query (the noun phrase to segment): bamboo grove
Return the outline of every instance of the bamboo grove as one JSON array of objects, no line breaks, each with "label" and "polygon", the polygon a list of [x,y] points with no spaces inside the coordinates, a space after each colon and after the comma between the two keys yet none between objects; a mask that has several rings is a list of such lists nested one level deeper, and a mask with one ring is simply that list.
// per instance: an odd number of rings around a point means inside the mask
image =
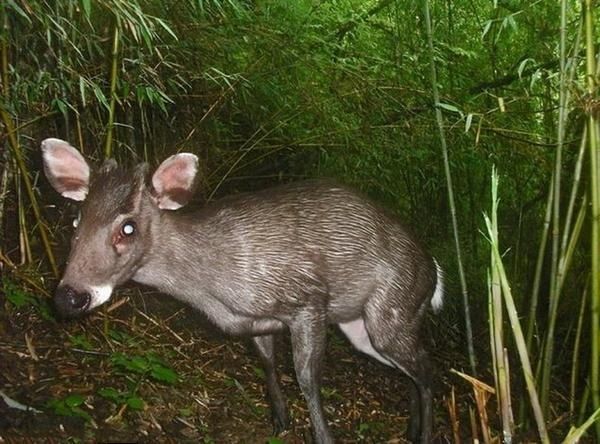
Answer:
[{"label": "bamboo grove", "polygon": [[[448,284],[446,309],[435,323],[436,346],[452,351],[445,356],[447,369],[438,404],[448,438],[459,442],[466,430],[486,441],[521,442],[525,437],[542,442],[575,442],[582,437],[600,441],[600,264],[599,15],[594,0],[544,2],[395,0],[343,1],[157,0],[81,0],[77,1],[11,0],[0,2],[0,257],[4,289],[9,281],[44,297],[57,277],[69,234],[65,228],[69,216],[58,210],[40,172],[39,141],[50,135],[72,141],[94,160],[113,157],[129,165],[141,160],[153,163],[181,149],[195,152],[203,160],[201,191],[203,200],[303,177],[332,177],[358,187],[407,220],[445,266]],[[494,399],[483,413],[488,395]]]}]

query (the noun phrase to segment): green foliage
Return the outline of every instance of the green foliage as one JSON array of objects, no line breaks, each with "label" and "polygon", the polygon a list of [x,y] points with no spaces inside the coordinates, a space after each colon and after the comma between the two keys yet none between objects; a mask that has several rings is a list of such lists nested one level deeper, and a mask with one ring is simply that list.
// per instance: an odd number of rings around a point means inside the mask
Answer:
[{"label": "green foliage", "polygon": [[244,403],[250,410],[254,415],[259,416],[266,414],[266,410],[264,407],[257,405],[256,399],[253,399],[238,379],[232,377],[224,380],[225,384],[229,387],[235,388],[241,397]]},{"label": "green foliage", "polygon": [[3,279],[3,290],[7,300],[10,303],[16,308],[21,308],[37,304],[37,299],[20,286],[18,286],[11,281],[7,279]]},{"label": "green foliage", "polygon": [[44,319],[51,321],[55,320],[48,302],[45,298],[41,298],[29,292],[24,288],[5,277],[2,279],[2,289],[7,300],[14,308],[19,309],[30,307],[34,307]]},{"label": "green foliage", "polygon": [[193,413],[192,409],[188,408],[182,408],[180,409],[179,410],[179,414],[183,417],[189,417],[193,415]]},{"label": "green foliage", "polygon": [[130,409],[135,410],[143,410],[144,406],[144,401],[132,391],[127,391],[123,392],[111,387],[104,387],[99,389],[97,393],[102,397],[118,405],[126,404]]},{"label": "green foliage", "polygon": [[379,422],[364,422],[359,424],[357,431],[357,434],[360,439],[367,439],[381,432],[384,425]]},{"label": "green foliage", "polygon": [[86,335],[82,334],[78,334],[76,335],[72,335],[69,337],[69,341],[73,347],[74,347],[89,351],[94,349],[94,347],[91,343]]},{"label": "green foliage", "polygon": [[169,385],[175,384],[179,381],[179,377],[175,371],[166,365],[162,359],[152,353],[147,353],[143,355],[126,355],[122,353],[115,353],[111,355],[110,360],[117,373],[135,377],[135,381],[127,380],[127,389],[123,390],[119,390],[113,387],[103,387],[98,390],[98,395],[119,406],[125,405],[132,410],[143,410],[145,406],[144,400],[139,396],[138,391],[141,385],[148,379]]},{"label": "green foliage", "polygon": [[121,329],[111,328],[108,331],[108,335],[110,339],[124,346],[134,348],[139,347],[143,345],[140,339],[130,334],[126,331]]},{"label": "green foliage", "polygon": [[253,366],[252,369],[254,374],[260,379],[264,380],[265,378],[265,370],[259,367]]},{"label": "green foliage", "polygon": [[344,399],[335,388],[327,387],[321,387],[321,394],[324,399],[332,400],[343,401]]},{"label": "green foliage", "polygon": [[123,372],[136,374],[153,379],[156,381],[171,385],[178,381],[179,377],[175,371],[169,367],[158,357],[152,353],[148,353],[144,355],[136,355],[128,356],[122,353],[116,353],[111,356],[111,363],[119,370]]},{"label": "green foliage", "polygon": [[82,407],[85,401],[85,397],[79,394],[72,394],[62,399],[55,399],[51,400],[47,403],[47,407],[55,413],[55,414],[63,416],[78,417],[83,419],[86,421],[91,421],[91,417]]}]

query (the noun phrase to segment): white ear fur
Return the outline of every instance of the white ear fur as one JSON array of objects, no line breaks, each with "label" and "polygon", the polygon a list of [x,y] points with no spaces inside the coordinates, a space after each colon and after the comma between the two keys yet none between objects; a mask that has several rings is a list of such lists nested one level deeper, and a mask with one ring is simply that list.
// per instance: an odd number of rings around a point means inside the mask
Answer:
[{"label": "white ear fur", "polygon": [[185,205],[191,199],[194,189],[195,180],[198,170],[198,159],[196,155],[189,153],[179,153],[168,158],[162,162],[153,175],[152,179],[153,193],[154,199],[160,209],[175,210]]},{"label": "white ear fur", "polygon": [[52,138],[48,138],[41,142],[45,174],[53,188],[63,196],[70,199],[78,201],[83,201],[87,195],[89,188],[90,168],[80,152],[73,147],[67,142],[60,139]]}]

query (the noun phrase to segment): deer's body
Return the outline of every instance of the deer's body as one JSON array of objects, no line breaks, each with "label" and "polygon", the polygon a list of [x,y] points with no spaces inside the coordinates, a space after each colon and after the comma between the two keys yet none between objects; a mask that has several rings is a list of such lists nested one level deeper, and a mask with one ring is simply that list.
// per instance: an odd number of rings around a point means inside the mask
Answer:
[{"label": "deer's body", "polygon": [[132,175],[109,162],[90,176],[89,168],[77,150],[55,138],[43,142],[46,173],[54,187],[67,197],[84,202],[67,269],[56,293],[57,309],[67,316],[81,315],[108,300],[114,287],[130,279],[156,288],[183,301],[206,314],[219,327],[230,334],[251,336],[264,363],[276,432],[284,429],[289,419],[275,370],[272,333],[290,329],[296,374],[307,401],[317,443],[333,441],[323,414],[319,390],[327,324],[338,324],[356,348],[386,364],[404,371],[414,383],[410,431],[413,439],[427,442],[431,437],[431,396],[429,363],[421,343],[421,326],[428,305],[441,306],[441,273],[436,263],[396,219],[353,190],[326,182],[310,181],[227,198],[195,211],[169,211],[184,205],[191,195],[196,163],[195,155],[175,155],[164,162],[154,174],[151,187],[146,184],[144,167],[138,167]]}]

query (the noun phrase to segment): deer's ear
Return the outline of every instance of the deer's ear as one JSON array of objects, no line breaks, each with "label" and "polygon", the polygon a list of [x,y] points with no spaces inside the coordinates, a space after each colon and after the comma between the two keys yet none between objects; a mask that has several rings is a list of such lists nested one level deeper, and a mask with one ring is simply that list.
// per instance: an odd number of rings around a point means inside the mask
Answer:
[{"label": "deer's ear", "polygon": [[163,161],[154,174],[152,178],[152,194],[155,201],[160,209],[175,210],[187,204],[193,195],[196,175],[198,171],[198,158],[194,154],[186,153],[181,153],[172,156]]},{"label": "deer's ear", "polygon": [[83,201],[87,195],[89,188],[90,168],[80,152],[67,142],[56,138],[49,138],[42,141],[41,145],[45,174],[53,188],[63,196],[70,199],[78,201]]}]

